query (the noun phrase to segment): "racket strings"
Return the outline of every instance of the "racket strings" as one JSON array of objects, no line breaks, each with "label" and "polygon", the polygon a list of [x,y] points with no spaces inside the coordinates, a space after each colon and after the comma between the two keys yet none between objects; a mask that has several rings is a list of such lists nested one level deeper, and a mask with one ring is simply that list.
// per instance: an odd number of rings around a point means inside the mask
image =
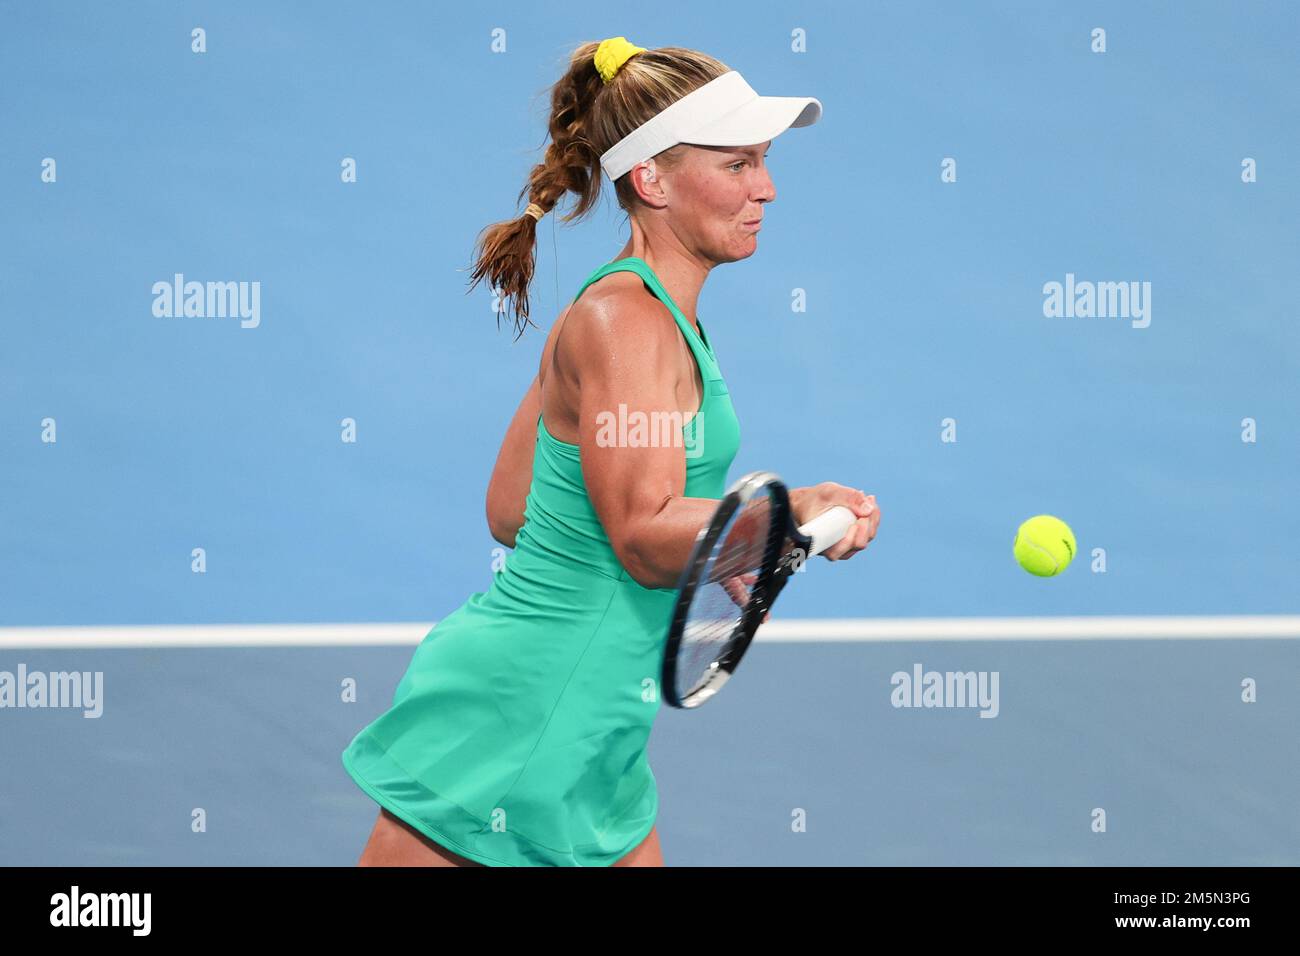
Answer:
[{"label": "racket strings", "polygon": [[721,536],[705,568],[699,585],[692,599],[682,637],[677,664],[678,686],[689,694],[708,681],[726,654],[733,640],[741,631],[741,625],[754,594],[772,530],[771,498],[765,494],[756,496],[739,510]]}]

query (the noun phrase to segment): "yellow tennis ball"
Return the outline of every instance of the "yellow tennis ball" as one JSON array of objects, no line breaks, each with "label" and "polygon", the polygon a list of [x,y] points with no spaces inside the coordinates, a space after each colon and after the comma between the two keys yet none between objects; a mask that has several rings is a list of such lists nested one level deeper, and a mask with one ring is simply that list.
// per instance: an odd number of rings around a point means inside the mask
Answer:
[{"label": "yellow tennis ball", "polygon": [[1026,571],[1038,576],[1054,576],[1063,571],[1073,560],[1076,549],[1076,542],[1070,527],[1057,517],[1049,515],[1037,515],[1023,522],[1018,528],[1013,547],[1015,558]]}]

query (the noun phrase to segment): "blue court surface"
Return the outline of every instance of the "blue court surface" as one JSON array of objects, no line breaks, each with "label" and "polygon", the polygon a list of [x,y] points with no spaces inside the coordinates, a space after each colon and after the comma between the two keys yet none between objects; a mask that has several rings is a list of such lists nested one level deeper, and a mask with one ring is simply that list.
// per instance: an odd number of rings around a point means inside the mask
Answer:
[{"label": "blue court surface", "polygon": [[[661,711],[649,756],[660,790],[659,834],[668,865],[1294,865],[1300,856],[1295,749],[1300,671],[1293,640],[758,643],[725,693],[698,711]],[[5,862],[34,864],[333,865],[354,863],[374,816],[374,804],[341,772],[337,752],[363,719],[384,706],[409,655],[409,647],[334,647],[46,651],[5,652],[35,670],[102,670],[107,704],[97,720],[75,712],[25,710],[7,713],[0,761],[6,769],[0,836]],[[977,708],[895,709],[889,699],[891,673],[925,669],[998,671],[1000,711],[986,720]],[[339,703],[339,681],[346,674],[364,689],[355,706]],[[1242,676],[1259,676],[1261,701],[1243,705],[1238,684]],[[205,812],[207,832],[190,832],[193,809]],[[1095,808],[1106,811],[1106,832],[1092,831]]]},{"label": "blue court surface", "polygon": [[[609,189],[588,221],[539,223],[532,329],[516,343],[482,285],[466,296],[472,241],[483,226],[519,215],[518,194],[545,141],[549,89],[580,42],[623,34],[638,45],[697,47],[740,71],[761,94],[819,97],[822,121],[775,138],[767,162],[776,188],[754,256],[712,270],[698,304],[740,420],[742,443],[730,476],[771,469],[794,487],[832,480],[876,494],[883,514],[878,539],[849,562],[817,562],[791,586],[726,692],[694,713],[662,709],[650,741],[665,862],[677,865],[991,864],[1300,865],[1300,385],[1300,178],[1300,14],[1293,3],[1021,3],[783,4],[572,7],[211,3],[3,4],[0,19],[0,683],[39,672],[90,674],[81,706],[0,708],[0,864],[354,864],[377,808],[343,771],[339,753],[388,704],[416,643],[510,559],[486,530],[484,492],[504,430],[536,370],[545,332],[594,268],[620,255],[629,229]],[[243,319],[156,316],[154,287],[178,277],[258,289],[258,308]],[[1080,551],[1057,578],[1026,575],[1010,556],[1018,523],[1043,512],[1070,522]]]}]

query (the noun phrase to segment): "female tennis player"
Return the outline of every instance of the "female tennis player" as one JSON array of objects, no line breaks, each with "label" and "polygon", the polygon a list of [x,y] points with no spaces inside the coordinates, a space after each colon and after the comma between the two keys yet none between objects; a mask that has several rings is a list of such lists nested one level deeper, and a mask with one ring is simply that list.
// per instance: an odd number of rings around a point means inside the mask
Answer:
[{"label": "female tennis player", "polygon": [[[579,197],[569,222],[592,209],[607,174],[630,223],[630,238],[618,257],[594,271],[548,333],[537,372],[508,428],[487,491],[487,518],[493,538],[515,549],[492,583],[439,622],[419,645],[387,711],[359,732],[341,756],[347,772],[381,807],[360,865],[664,865],[655,826],[659,798],[645,748],[660,703],[657,683],[675,587],[696,537],[715,509],[740,440],[738,425],[711,340],[695,314],[703,283],[713,267],[752,256],[766,205],[776,197],[764,158],[772,138],[791,126],[811,126],[822,113],[817,99],[758,96],[737,72],[703,53],[676,47],[646,50],[617,37],[578,47],[565,76],[552,88],[551,144],[524,189],[531,202],[520,218],[488,227],[480,237],[473,286],[484,277],[514,301],[518,335],[526,328],[537,221],[570,190]],[[827,481],[790,492],[799,524],[835,505],[849,506],[859,518],[825,556],[834,561],[855,555],[875,537],[880,516],[873,495]],[[636,421],[663,422],[672,429],[637,430]]]}]

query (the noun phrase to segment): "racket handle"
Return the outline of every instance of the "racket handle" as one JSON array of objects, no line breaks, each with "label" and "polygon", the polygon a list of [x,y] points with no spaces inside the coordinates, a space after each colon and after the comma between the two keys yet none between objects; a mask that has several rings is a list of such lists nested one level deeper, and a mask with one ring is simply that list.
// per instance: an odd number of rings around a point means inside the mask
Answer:
[{"label": "racket handle", "polygon": [[833,545],[840,540],[856,520],[855,512],[844,506],[836,506],[829,509],[799,528],[800,532],[812,539],[809,557],[815,556]]}]

